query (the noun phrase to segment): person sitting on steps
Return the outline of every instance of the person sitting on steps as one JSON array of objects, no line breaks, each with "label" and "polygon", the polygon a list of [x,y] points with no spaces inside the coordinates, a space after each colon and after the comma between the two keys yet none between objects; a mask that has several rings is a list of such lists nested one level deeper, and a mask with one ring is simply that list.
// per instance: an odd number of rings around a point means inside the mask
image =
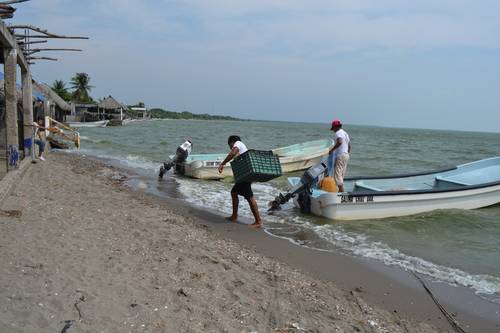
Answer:
[{"label": "person sitting on steps", "polygon": [[39,152],[38,157],[41,161],[45,161],[45,159],[43,155],[45,148],[45,132],[46,128],[44,126],[43,118],[39,118],[38,117],[37,122],[32,123],[35,128],[35,138],[34,142],[39,148]]}]

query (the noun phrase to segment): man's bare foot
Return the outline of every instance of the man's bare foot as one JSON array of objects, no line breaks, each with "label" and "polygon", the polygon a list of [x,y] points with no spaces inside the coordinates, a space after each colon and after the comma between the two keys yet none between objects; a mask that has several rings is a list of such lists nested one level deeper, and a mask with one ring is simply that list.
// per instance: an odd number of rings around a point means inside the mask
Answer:
[{"label": "man's bare foot", "polygon": [[254,222],[254,223],[249,225],[250,227],[255,228],[261,228],[262,226],[262,222]]},{"label": "man's bare foot", "polygon": [[236,222],[237,221],[237,217],[229,216],[230,217],[226,217],[225,220],[232,222]]}]

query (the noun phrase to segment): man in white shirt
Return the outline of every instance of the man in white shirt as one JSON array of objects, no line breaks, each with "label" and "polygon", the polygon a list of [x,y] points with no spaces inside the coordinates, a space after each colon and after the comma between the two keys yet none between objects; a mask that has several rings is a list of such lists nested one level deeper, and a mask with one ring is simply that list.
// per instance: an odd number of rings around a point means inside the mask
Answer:
[{"label": "man in white shirt", "polygon": [[[227,219],[234,222],[238,219],[239,200],[238,196],[241,195],[248,201],[250,208],[255,219],[255,222],[251,226],[259,229],[262,225],[262,222],[256,201],[253,195],[253,193],[250,182],[245,182],[243,183],[236,183],[231,190],[232,204],[232,215]],[[248,150],[245,144],[241,142],[240,137],[233,135],[228,138],[228,144],[231,150],[218,169],[219,173],[223,173],[224,165],[239,155],[244,153]]]},{"label": "man in white shirt", "polygon": [[337,119],[332,122],[331,130],[335,132],[335,143],[329,153],[334,153],[335,159],[335,168],[334,177],[339,190],[339,192],[344,192],[344,187],[343,185],[349,159],[349,156],[351,151],[351,147],[349,135],[342,128],[342,123]]}]

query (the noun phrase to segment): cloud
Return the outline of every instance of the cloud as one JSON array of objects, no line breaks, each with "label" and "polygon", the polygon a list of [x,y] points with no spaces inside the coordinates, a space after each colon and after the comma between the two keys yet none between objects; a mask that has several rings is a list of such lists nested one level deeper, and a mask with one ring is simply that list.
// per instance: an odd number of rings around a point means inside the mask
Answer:
[{"label": "cloud", "polygon": [[463,1],[441,1],[439,6],[433,1],[322,1],[318,0],[306,1],[241,1],[219,0],[205,2],[192,0],[186,2],[190,4],[190,11],[203,27],[208,38],[220,42],[219,37],[231,42],[243,39],[250,41],[248,45],[259,45],[256,41],[261,41],[260,46],[266,49],[266,45],[278,43],[293,50],[316,48],[330,49],[334,52],[362,50],[372,47],[395,48],[420,48],[462,46],[493,48],[500,48],[500,40],[496,37],[500,31],[500,23],[495,15],[490,14],[500,7],[496,3],[484,10],[481,2],[472,7]]},{"label": "cloud", "polygon": [[500,5],[487,0],[488,6],[481,2],[473,3],[462,0],[446,0],[437,2],[429,0],[414,1],[388,0],[371,1],[365,0],[311,0],[307,1],[291,0],[213,0],[209,1],[189,0],[136,1],[128,0],[92,0],[76,2],[70,8],[67,1],[58,0],[36,1],[34,11],[38,20],[58,31],[66,31],[92,35],[93,39],[114,41],[122,39],[133,45],[158,44],[167,49],[190,52],[226,52],[263,58],[300,59],[326,59],[341,53],[406,50],[458,47],[469,47],[491,49],[500,49],[500,22],[494,12],[500,10]]},{"label": "cloud", "polygon": [[[328,119],[330,109],[342,110],[344,119],[375,121],[379,115],[396,124],[403,124],[406,117],[397,115],[402,109],[431,114],[446,106],[465,109],[465,99],[473,100],[480,97],[491,110],[499,107],[493,88],[500,83],[493,70],[499,66],[500,36],[500,1],[434,0],[265,0],[88,0],[84,1],[54,0],[40,0],[19,5],[14,22],[34,24],[58,33],[91,36],[90,41],[50,41],[50,46],[76,47],[85,49],[82,54],[56,53],[62,59],[57,63],[38,63],[33,70],[42,80],[50,82],[57,78],[67,80],[78,70],[90,73],[96,87],[93,92],[96,97],[112,94],[127,102],[142,100],[154,105],[209,113],[214,105],[220,112],[248,117],[267,118],[272,116],[265,108],[272,108],[275,119],[291,116],[299,120],[310,117],[302,110],[316,110],[315,119]],[[363,109],[378,110],[375,114]]]}]

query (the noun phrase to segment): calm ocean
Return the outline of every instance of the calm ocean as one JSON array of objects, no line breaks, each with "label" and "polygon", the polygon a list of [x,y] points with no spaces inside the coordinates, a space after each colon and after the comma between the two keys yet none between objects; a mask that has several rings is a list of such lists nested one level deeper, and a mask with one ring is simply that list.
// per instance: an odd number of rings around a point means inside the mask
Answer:
[{"label": "calm ocean", "polygon": [[[471,211],[451,210],[433,212],[406,217],[344,222],[336,222],[301,214],[288,203],[283,210],[273,215],[262,214],[266,222],[266,232],[289,239],[297,244],[325,250],[339,250],[354,255],[375,259],[390,265],[425,274],[439,281],[471,287],[480,295],[500,304],[500,205]],[[192,121],[176,120],[157,120],[132,123],[121,127],[81,129],[82,141],[81,153],[107,159],[131,168],[154,181],[161,161],[175,152],[176,147],[186,139],[191,139],[194,145],[193,153],[227,152],[227,135],[236,134],[251,148],[269,149],[301,142],[331,137],[328,124],[269,122]],[[350,134],[353,150],[347,175],[389,175],[438,169],[493,156],[500,156],[500,134],[433,130],[383,128],[345,125],[345,130]],[[193,204],[230,214],[230,182],[204,181],[175,177],[181,197]],[[281,191],[286,190],[286,177],[271,182],[255,185],[254,190],[262,213],[266,210],[268,202]],[[241,215],[251,216],[247,205],[241,205]]]}]

